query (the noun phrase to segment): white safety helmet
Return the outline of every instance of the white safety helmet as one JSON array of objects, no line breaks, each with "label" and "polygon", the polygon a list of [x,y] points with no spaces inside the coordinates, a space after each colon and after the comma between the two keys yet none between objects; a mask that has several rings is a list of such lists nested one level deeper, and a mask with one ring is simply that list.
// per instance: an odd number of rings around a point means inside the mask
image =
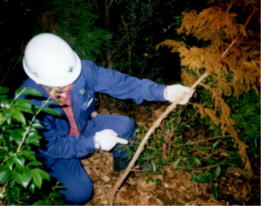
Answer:
[{"label": "white safety helmet", "polygon": [[49,33],[42,33],[37,35],[30,40],[26,46],[23,61],[23,67],[27,75],[37,83],[47,86],[56,87],[61,87],[66,86],[72,83],[77,79],[80,74],[81,70],[81,62],[79,57],[65,41],[61,38],[53,34]]}]

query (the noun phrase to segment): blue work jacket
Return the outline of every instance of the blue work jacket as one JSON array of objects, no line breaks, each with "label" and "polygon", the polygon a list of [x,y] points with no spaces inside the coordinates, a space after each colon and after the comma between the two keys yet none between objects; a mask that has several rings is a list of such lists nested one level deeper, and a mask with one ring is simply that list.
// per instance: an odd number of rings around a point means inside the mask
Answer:
[{"label": "blue work jacket", "polygon": [[[119,99],[131,99],[139,104],[144,100],[151,101],[165,101],[163,97],[163,92],[165,85],[158,84],[147,79],[139,79],[135,77],[132,77],[114,70],[110,70],[99,66],[90,61],[85,60],[81,60],[82,68],[81,74],[73,84],[73,88],[70,95],[75,120],[81,136],[73,136],[69,135],[70,126],[64,112],[60,106],[55,103],[47,105],[59,111],[62,115],[61,117],[50,115],[45,113],[39,120],[43,127],[40,132],[45,142],[44,148],[40,149],[40,154],[55,158],[78,158],[83,157],[95,151],[93,136],[86,136],[86,128],[88,128],[88,121],[95,107],[94,97],[95,93],[103,93]],[[42,93],[46,100],[49,96],[42,85],[37,84],[29,78],[21,85],[24,87],[35,89]],[[34,97],[30,97],[34,105],[39,106],[42,104],[42,100]],[[29,96],[25,94],[24,98],[29,98]]]}]

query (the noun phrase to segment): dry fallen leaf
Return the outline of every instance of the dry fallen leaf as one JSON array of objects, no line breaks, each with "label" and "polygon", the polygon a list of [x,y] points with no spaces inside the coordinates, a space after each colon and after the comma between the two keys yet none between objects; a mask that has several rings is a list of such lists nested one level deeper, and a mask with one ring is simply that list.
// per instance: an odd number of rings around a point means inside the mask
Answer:
[{"label": "dry fallen leaf", "polygon": [[[165,171],[164,175],[153,175],[137,172],[132,172],[129,177],[122,186],[116,196],[115,201],[115,205],[202,205],[206,204],[211,205],[224,205],[228,203],[215,200],[213,194],[209,192],[210,188],[210,184],[200,184],[191,182],[191,173],[181,170],[175,170],[168,166]],[[120,174],[113,172],[112,165],[113,162],[111,153],[101,151],[94,154],[82,161],[86,170],[94,182],[94,198],[86,205],[108,205],[108,194],[111,190]],[[161,179],[162,184],[158,184],[154,181],[147,181],[147,177]]]}]

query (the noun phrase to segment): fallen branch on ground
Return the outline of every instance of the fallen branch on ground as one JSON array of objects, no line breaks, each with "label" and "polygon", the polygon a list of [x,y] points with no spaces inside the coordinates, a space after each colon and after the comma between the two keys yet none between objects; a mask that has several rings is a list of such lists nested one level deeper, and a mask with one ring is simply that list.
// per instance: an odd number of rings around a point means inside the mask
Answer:
[{"label": "fallen branch on ground", "polygon": [[[176,101],[172,102],[158,118],[152,125],[141,142],[138,148],[129,164],[127,168],[124,172],[119,178],[114,186],[112,190],[109,194],[109,204],[112,205],[113,205],[114,198],[119,188],[132,169],[135,164],[135,163],[144,149],[145,145],[150,137],[154,132],[160,125],[162,121],[163,120],[175,109],[178,104],[187,94],[188,93],[183,93]],[[191,89],[195,89],[208,75],[208,73],[204,73],[191,87]]]}]

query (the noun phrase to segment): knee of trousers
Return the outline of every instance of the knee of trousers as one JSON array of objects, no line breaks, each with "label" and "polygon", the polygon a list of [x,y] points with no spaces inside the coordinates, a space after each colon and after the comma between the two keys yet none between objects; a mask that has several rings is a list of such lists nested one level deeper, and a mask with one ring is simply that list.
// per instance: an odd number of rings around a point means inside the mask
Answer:
[{"label": "knee of trousers", "polygon": [[65,199],[66,202],[72,205],[83,205],[88,202],[93,198],[93,186],[92,182],[88,182],[83,182],[75,187],[68,188],[60,192],[64,195]]},{"label": "knee of trousers", "polygon": [[136,125],[134,120],[130,118],[125,116],[121,116],[120,125],[119,124],[120,129],[120,133],[119,135],[123,138],[128,139],[132,139],[134,136]]}]

